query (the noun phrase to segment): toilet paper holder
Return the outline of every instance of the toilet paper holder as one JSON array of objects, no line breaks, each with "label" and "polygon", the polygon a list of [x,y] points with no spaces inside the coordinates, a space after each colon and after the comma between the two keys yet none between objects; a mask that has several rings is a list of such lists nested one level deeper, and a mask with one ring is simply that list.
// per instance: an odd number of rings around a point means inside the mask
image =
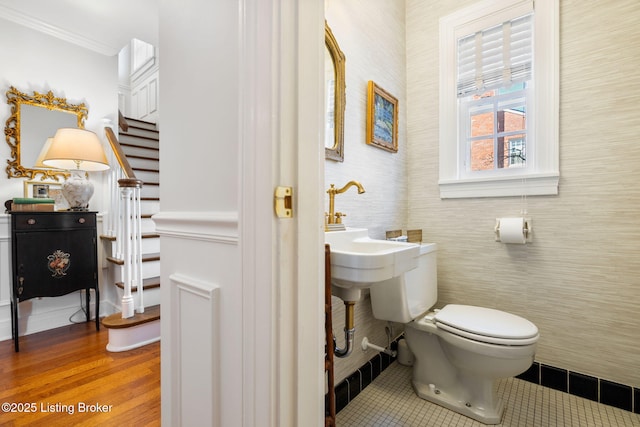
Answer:
[{"label": "toilet paper holder", "polygon": [[[532,220],[529,218],[523,218],[523,228],[522,232],[526,243],[529,243],[533,241],[532,228]],[[496,221],[494,229],[495,239],[496,243],[501,241],[500,234],[500,218],[496,218]]]}]

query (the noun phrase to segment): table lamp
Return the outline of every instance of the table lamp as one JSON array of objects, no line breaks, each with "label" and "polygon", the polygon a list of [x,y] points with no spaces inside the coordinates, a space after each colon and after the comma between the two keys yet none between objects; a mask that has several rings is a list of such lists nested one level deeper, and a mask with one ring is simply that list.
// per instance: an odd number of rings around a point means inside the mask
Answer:
[{"label": "table lamp", "polygon": [[98,137],[94,132],[77,128],[61,128],[56,131],[50,146],[41,163],[49,167],[68,170],[71,174],[62,185],[62,192],[69,204],[70,210],[81,211],[88,210],[89,201],[94,191],[93,185],[87,178],[87,171],[101,171],[109,169],[109,165],[101,143]]}]

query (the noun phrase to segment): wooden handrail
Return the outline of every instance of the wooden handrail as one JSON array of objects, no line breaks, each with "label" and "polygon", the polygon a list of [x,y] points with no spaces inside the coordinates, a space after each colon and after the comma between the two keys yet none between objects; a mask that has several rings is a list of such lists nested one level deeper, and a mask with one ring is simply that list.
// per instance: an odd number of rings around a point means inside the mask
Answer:
[{"label": "wooden handrail", "polygon": [[127,132],[129,127],[128,123],[126,119],[120,110],[118,112],[118,122],[119,128],[123,130],[125,132]]},{"label": "wooden handrail", "polygon": [[111,128],[105,126],[105,133],[117,160],[121,167],[124,173],[127,178],[136,179],[135,174],[129,163],[127,158],[123,151],[121,146],[115,134]]}]

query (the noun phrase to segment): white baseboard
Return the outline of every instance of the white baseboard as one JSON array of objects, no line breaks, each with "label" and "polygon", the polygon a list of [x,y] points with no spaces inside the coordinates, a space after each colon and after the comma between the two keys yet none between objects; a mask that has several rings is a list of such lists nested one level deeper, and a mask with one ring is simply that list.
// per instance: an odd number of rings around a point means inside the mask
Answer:
[{"label": "white baseboard", "polygon": [[[20,317],[18,321],[19,325],[19,336],[23,336],[77,323],[82,322],[82,319],[86,319],[84,312],[78,313],[81,308],[78,304],[70,306],[60,307],[48,311],[36,313]],[[0,319],[0,340],[8,340],[12,338],[11,325],[11,317],[10,314]],[[91,313],[95,311],[93,302],[90,307]],[[73,316],[74,322],[69,320]]]},{"label": "white baseboard", "polygon": [[[85,312],[80,312],[81,308],[77,303],[56,307],[45,311],[41,311],[27,315],[20,313],[22,315],[19,319],[19,336],[23,336],[81,322],[83,322],[86,318]],[[12,338],[10,307],[9,303],[0,305],[0,341],[8,340]],[[100,301],[100,312],[101,318],[120,311],[119,308],[109,301]],[[92,298],[90,305],[91,319],[95,320],[95,303]],[[73,321],[69,321],[71,317]]]}]

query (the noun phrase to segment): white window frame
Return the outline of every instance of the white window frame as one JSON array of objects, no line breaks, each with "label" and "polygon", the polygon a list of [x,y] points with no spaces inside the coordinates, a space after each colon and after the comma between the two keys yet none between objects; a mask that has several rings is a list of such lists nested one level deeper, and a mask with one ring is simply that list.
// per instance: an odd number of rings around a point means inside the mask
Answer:
[{"label": "white window frame", "polygon": [[441,198],[497,197],[531,195],[558,195],[559,167],[559,6],[556,0],[535,0],[534,23],[534,54],[533,115],[535,122],[531,130],[536,140],[527,145],[527,172],[515,173],[513,169],[497,174],[478,174],[470,177],[462,170],[459,160],[467,149],[458,140],[459,118],[457,92],[457,40],[461,37],[523,15],[532,11],[534,6],[533,0],[484,0],[440,19],[440,95],[439,185]]}]

